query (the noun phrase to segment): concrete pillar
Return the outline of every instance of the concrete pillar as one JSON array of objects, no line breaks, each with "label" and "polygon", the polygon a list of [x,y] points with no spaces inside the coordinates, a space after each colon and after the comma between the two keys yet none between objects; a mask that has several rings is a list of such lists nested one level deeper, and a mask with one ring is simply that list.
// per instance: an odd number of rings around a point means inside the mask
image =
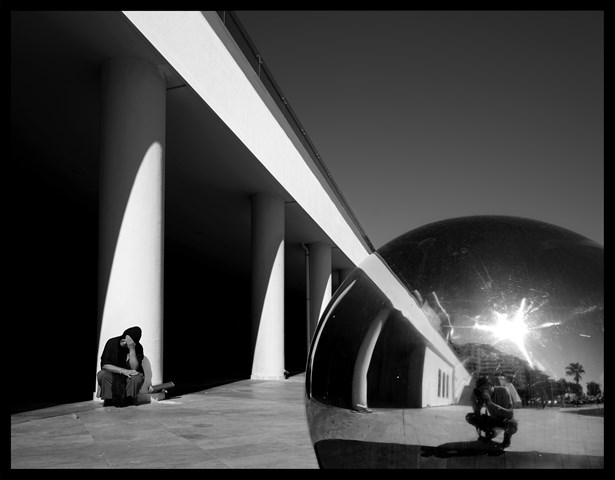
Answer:
[{"label": "concrete pillar", "polygon": [[144,347],[146,382],[142,392],[151,384],[162,383],[163,349],[163,290],[164,166],[166,99],[166,80],[153,64],[134,58],[115,58],[104,63],[101,69],[101,151],[99,181],[99,340],[97,362],[98,369],[103,348],[109,338],[121,335],[124,330],[132,326],[140,326],[143,334],[140,342]]},{"label": "concrete pillar", "polygon": [[331,246],[325,243],[319,242],[308,244],[310,255],[310,265],[310,328],[309,337],[312,338],[316,329],[318,322],[330,300],[332,295],[332,277],[331,254]]},{"label": "concrete pillar", "polygon": [[252,213],[251,237],[252,241],[252,307],[253,361],[251,379],[274,380],[281,380],[285,378],[284,373],[284,273],[285,235],[284,199],[279,195],[265,192],[256,194],[251,197]]},{"label": "concrete pillar", "polygon": [[367,396],[367,374],[375,346],[384,325],[388,318],[390,313],[389,309],[382,309],[376,316],[372,322],[360,346],[354,366],[351,393],[351,406],[354,410],[363,411],[368,409]]}]

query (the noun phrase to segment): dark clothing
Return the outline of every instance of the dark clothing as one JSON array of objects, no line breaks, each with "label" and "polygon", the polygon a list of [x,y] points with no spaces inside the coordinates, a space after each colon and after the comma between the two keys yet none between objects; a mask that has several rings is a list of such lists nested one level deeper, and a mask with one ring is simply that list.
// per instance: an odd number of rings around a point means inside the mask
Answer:
[{"label": "dark clothing", "polygon": [[[495,386],[492,395],[486,390],[475,388],[472,395],[473,407],[473,413],[466,414],[466,421],[475,427],[479,433],[484,432],[486,438],[489,439],[495,436],[494,428],[502,428],[505,434],[503,443],[507,446],[510,444],[510,438],[518,429],[518,422],[513,418],[512,399],[510,393],[506,387],[500,386]],[[491,402],[486,402],[487,397],[491,399]],[[487,410],[483,414],[483,408]]]},{"label": "dark clothing", "polygon": [[[482,408],[486,408],[489,415],[497,420],[513,419],[512,400],[510,393],[506,387],[500,386],[495,386],[492,394],[490,395],[486,390],[474,389],[472,396],[472,399],[474,407],[474,413],[479,414]],[[491,398],[491,402],[487,403],[485,401],[486,398]]]},{"label": "dark clothing", "polygon": [[475,427],[480,431],[485,432],[489,432],[496,428],[502,428],[507,433],[511,435],[517,432],[518,426],[518,422],[514,419],[499,420],[486,414],[482,414],[468,413],[466,416],[466,421]]},{"label": "dark clothing", "polygon": [[100,370],[97,375],[97,379],[99,386],[99,397],[105,400],[115,400],[119,403],[123,403],[127,396],[136,399],[145,379],[142,365],[144,356],[143,347],[138,341],[141,337],[140,330],[131,332],[130,328],[121,335],[109,339],[105,345],[101,358],[101,366],[109,364],[128,370],[132,370],[129,360],[129,348],[120,346],[120,341],[128,335],[135,341],[135,352],[139,365],[135,370],[140,373],[129,378],[119,373],[115,373],[105,370]]},{"label": "dark clothing", "polygon": [[[120,341],[125,338],[125,335],[122,336],[114,337],[108,340],[101,356],[101,367],[106,364],[111,364],[123,368],[132,369],[128,360],[129,348],[120,346]],[[139,343],[135,343],[135,349],[136,357],[139,362],[139,366],[136,370],[141,373],[144,373],[142,362],[144,357],[143,346]]]},{"label": "dark clothing", "polygon": [[145,379],[143,374],[134,375],[129,378],[125,376],[105,370],[100,370],[97,375],[97,379],[100,387],[100,397],[104,400],[109,400],[116,399],[121,404],[128,397],[136,399],[138,396]]},{"label": "dark clothing", "polygon": [[497,405],[503,407],[504,409],[511,410],[513,405],[512,398],[509,391],[506,387],[502,386],[495,386],[492,396],[492,402]]},{"label": "dark clothing", "polygon": [[131,337],[134,342],[139,343],[140,339],[142,335],[142,331],[140,327],[136,326],[127,329],[123,332],[122,337],[123,339],[127,334]]}]

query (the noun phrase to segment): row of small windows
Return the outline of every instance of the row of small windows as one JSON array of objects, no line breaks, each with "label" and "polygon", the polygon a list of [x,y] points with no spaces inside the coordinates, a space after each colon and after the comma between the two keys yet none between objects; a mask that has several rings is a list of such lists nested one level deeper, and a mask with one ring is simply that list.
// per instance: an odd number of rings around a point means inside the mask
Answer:
[{"label": "row of small windows", "polygon": [[449,398],[449,375],[445,373],[440,369],[438,369],[438,397],[442,397]]}]

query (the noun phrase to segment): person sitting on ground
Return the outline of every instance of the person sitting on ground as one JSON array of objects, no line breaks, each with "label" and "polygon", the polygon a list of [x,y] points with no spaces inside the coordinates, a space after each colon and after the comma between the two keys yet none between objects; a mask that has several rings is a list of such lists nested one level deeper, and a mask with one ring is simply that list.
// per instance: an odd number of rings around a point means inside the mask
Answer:
[{"label": "person sitting on ground", "polygon": [[[479,434],[479,439],[486,441],[493,439],[496,435],[495,428],[502,428],[504,431],[504,438],[500,445],[503,448],[510,446],[512,435],[517,432],[518,426],[517,422],[513,417],[512,399],[509,390],[504,386],[493,386],[492,382],[486,377],[481,377],[477,379],[476,386],[472,394],[473,408],[473,412],[466,415],[466,420],[478,430]],[[481,432],[484,432],[485,436],[481,437]],[[486,413],[481,412],[485,407]]]},{"label": "person sitting on ground", "polygon": [[143,348],[139,341],[142,335],[141,327],[136,326],[126,329],[121,336],[113,337],[106,342],[101,358],[101,370],[96,374],[99,387],[97,396],[102,397],[104,406],[111,406],[122,407],[137,404],[138,395],[145,380],[142,364],[144,356]]}]

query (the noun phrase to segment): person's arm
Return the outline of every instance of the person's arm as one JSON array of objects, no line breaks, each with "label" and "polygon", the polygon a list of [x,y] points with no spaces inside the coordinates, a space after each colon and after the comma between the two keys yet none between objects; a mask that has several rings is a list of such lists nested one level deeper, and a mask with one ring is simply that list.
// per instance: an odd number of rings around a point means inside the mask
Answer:
[{"label": "person's arm", "polygon": [[113,373],[124,374],[124,369],[121,367],[114,364],[115,358],[114,342],[117,341],[114,339],[109,339],[105,345],[101,358],[101,369],[104,370],[109,371]]},{"label": "person's arm", "polygon": [[136,371],[140,365],[139,359],[137,358],[136,349],[136,344],[128,334],[126,337],[126,345],[129,349],[129,363],[132,370]]},{"label": "person's arm", "polygon": [[472,400],[473,410],[476,415],[479,415],[483,404],[482,399],[482,392],[476,388],[474,388],[472,394],[471,398]]},{"label": "person's arm", "polygon": [[497,404],[492,401],[487,401],[487,409],[491,416],[499,418],[501,417],[506,418],[510,417],[512,413],[512,409],[507,409]]},{"label": "person's arm", "polygon": [[[513,413],[512,408],[506,408],[499,404],[495,402],[490,398],[486,399],[486,404],[487,410],[492,417],[499,418],[513,418]],[[502,403],[508,406],[513,403],[504,399],[500,399],[501,403]],[[506,392],[508,399],[510,399],[510,395]]]},{"label": "person's arm", "polygon": [[[124,368],[113,363],[114,356],[113,351],[112,344],[113,338],[107,342],[101,357],[101,369],[129,377],[138,373],[136,369],[130,369]],[[129,339],[133,346],[132,350],[135,351],[135,342]],[[138,367],[139,363],[136,353],[134,356],[137,362]],[[127,338],[131,338],[128,335]]]},{"label": "person's arm", "polygon": [[123,375],[130,376],[129,374],[130,370],[125,369],[112,364],[106,364],[102,365],[102,370],[105,370]]}]

